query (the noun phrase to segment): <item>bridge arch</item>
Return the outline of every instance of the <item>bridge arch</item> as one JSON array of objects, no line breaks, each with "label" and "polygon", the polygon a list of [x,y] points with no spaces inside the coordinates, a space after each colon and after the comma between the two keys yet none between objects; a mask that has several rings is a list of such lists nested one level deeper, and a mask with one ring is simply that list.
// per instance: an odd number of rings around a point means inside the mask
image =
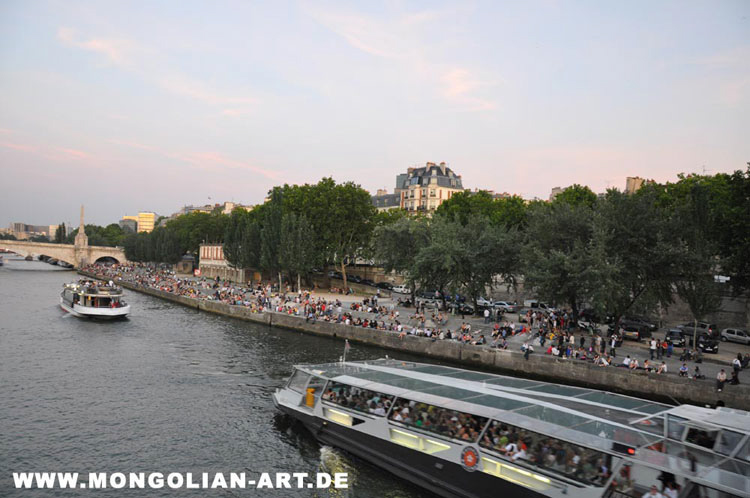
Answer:
[{"label": "bridge arch", "polygon": [[116,257],[105,255],[106,256],[101,256],[97,259],[93,262],[95,263],[104,264],[119,264],[120,262]]}]

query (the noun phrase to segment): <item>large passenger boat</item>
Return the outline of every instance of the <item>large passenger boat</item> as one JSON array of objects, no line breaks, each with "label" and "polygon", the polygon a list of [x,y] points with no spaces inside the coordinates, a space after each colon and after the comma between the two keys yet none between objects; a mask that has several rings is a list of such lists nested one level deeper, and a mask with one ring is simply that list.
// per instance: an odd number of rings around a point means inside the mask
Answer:
[{"label": "large passenger boat", "polygon": [[272,396],[278,409],[303,423],[321,443],[338,447],[444,497],[546,496],[551,497],[641,497],[653,487],[674,489],[680,498],[750,496],[750,413],[721,407],[712,409],[687,405],[673,406],[612,393],[434,365],[386,359],[371,361],[296,366],[287,384]]},{"label": "large passenger boat", "polygon": [[60,302],[62,309],[76,316],[103,319],[125,318],[130,312],[130,305],[122,301],[123,293],[122,288],[111,283],[106,284],[89,280],[82,280],[77,283],[64,284],[60,297]]}]

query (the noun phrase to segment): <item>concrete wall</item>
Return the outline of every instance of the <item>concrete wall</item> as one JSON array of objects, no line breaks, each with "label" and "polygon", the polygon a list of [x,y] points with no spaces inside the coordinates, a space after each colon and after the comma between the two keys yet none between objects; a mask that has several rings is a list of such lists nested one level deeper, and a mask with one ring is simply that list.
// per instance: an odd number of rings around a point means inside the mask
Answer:
[{"label": "concrete wall", "polygon": [[[599,367],[587,362],[557,359],[537,353],[531,355],[527,361],[520,352],[467,345],[454,341],[443,341],[411,336],[401,339],[394,333],[321,321],[307,322],[301,317],[277,313],[251,313],[247,308],[228,305],[220,302],[197,300],[123,282],[119,282],[123,287],[164,299],[196,309],[253,322],[322,336],[347,339],[354,343],[362,343],[469,366],[569,385],[583,386],[669,402],[673,400],[701,405],[713,405],[721,399],[728,407],[750,410],[750,386],[744,384],[737,386],[727,386],[722,393],[716,393],[714,380],[695,381],[672,374],[659,375],[642,371],[632,372],[626,369],[614,367]],[[93,274],[79,272],[95,279]]]}]

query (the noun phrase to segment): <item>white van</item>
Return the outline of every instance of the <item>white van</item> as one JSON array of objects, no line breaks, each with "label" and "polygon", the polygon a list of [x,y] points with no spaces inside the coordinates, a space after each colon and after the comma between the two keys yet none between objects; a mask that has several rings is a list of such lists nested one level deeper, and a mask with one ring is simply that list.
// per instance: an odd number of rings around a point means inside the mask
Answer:
[{"label": "white van", "polygon": [[399,286],[394,286],[392,290],[393,293],[407,294],[411,294],[411,289],[404,285],[397,285]]},{"label": "white van", "polygon": [[544,303],[537,300],[524,300],[524,308],[530,308],[533,310],[541,310],[547,312],[556,312],[556,309],[552,307],[547,305]]}]

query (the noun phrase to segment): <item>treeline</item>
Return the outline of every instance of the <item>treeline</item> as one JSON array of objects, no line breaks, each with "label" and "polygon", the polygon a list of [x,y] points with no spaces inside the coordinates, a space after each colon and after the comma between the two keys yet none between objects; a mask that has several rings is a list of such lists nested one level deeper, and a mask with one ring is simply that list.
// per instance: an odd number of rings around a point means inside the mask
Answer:
[{"label": "treeline", "polygon": [[676,183],[646,185],[632,196],[613,189],[599,197],[586,187],[575,185],[567,189],[550,202],[532,202],[527,204],[516,198],[494,200],[488,193],[461,193],[442,204],[431,219],[405,218],[378,228],[374,234],[376,259],[388,270],[398,270],[413,286],[448,293],[463,291],[475,301],[492,285],[514,285],[522,277],[526,288],[544,300],[572,308],[575,313],[584,307],[591,308],[601,317],[608,315],[619,317],[630,311],[646,312],[671,305],[676,293],[688,304],[694,316],[699,319],[716,310],[720,304],[720,291],[716,276],[729,276],[729,284],[736,293],[750,287],[750,172],[709,176],[681,176]]},{"label": "treeline", "polygon": [[333,266],[346,276],[346,267],[357,258],[364,258],[402,274],[413,288],[465,293],[475,301],[494,285],[514,286],[518,280],[542,299],[577,310],[587,306],[602,314],[620,316],[629,311],[645,312],[671,304],[675,292],[688,303],[697,319],[715,311],[720,301],[715,276],[728,276],[731,288],[737,293],[750,287],[750,169],[711,176],[680,176],[676,183],[646,185],[632,196],[613,189],[600,196],[580,184],[567,188],[551,202],[527,202],[518,197],[495,199],[486,192],[456,194],[440,206],[433,217],[412,217],[401,211],[375,212],[368,193],[353,183],[337,184],[328,177],[313,185],[274,187],[267,202],[250,211],[236,209],[231,215],[192,213],[171,221],[151,233],[126,236],[124,246],[130,260],[176,262],[185,253],[197,254],[201,242],[223,243],[225,256],[232,266],[262,270],[298,283],[315,269]]},{"label": "treeline", "polygon": [[127,235],[122,242],[127,259],[131,261],[148,262],[161,262],[174,264],[180,261],[183,255],[188,254],[193,255],[197,261],[200,243],[222,243],[229,217],[219,212],[208,213],[194,212],[170,220],[163,226],[157,226],[153,231]]}]

